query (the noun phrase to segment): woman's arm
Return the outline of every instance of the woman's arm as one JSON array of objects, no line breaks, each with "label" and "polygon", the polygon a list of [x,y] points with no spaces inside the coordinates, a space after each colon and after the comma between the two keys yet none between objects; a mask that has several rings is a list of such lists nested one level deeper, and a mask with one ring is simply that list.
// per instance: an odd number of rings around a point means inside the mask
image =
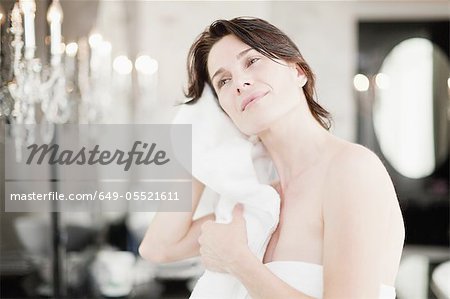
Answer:
[{"label": "woman's arm", "polygon": [[329,170],[327,182],[328,187],[323,206],[324,232],[324,250],[323,255],[324,277],[324,298],[362,298],[373,299],[378,298],[383,275],[383,260],[389,227],[389,221],[392,208],[397,200],[394,188],[387,172],[378,157],[367,149],[360,146],[352,146],[340,154]]},{"label": "woman's arm", "polygon": [[203,223],[208,220],[214,220],[215,216],[210,214],[193,221],[193,216],[196,210],[201,196],[204,190],[204,185],[193,177],[192,194],[192,208],[190,212],[157,212],[145,234],[144,238],[140,245],[139,250],[140,255],[145,259],[154,262],[169,262],[199,255],[199,245],[197,241],[200,234],[200,228]]}]

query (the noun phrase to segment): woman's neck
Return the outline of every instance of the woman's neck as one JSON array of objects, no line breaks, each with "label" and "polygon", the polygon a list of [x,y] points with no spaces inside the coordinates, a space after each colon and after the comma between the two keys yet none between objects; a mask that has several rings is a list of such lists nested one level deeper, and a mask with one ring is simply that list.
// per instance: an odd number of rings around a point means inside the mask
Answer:
[{"label": "woman's neck", "polygon": [[282,189],[285,190],[292,180],[300,176],[316,164],[321,161],[330,142],[334,137],[316,121],[309,111],[309,109],[299,105],[275,122],[266,130],[258,134],[261,140],[267,149],[276,167],[280,180]]}]

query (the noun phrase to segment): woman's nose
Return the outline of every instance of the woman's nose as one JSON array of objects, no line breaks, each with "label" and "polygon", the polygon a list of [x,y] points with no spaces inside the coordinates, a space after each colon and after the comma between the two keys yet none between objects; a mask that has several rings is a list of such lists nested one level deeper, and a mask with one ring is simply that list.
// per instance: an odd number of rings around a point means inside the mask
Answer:
[{"label": "woman's nose", "polygon": [[245,90],[249,88],[251,85],[251,83],[249,82],[244,82],[240,83],[237,87],[237,93],[240,94]]}]

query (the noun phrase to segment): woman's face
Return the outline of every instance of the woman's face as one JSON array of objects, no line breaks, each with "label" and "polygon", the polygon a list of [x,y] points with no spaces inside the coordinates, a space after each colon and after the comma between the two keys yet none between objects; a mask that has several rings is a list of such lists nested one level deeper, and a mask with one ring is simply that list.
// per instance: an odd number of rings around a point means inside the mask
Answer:
[{"label": "woman's face", "polygon": [[212,84],[218,96],[219,103],[235,124],[244,134],[250,135],[257,134],[266,129],[274,122],[305,100],[302,87],[306,82],[306,77],[295,64],[279,60],[274,61],[268,58],[241,41],[235,35],[227,35],[217,42],[212,48],[208,57],[208,70]]}]

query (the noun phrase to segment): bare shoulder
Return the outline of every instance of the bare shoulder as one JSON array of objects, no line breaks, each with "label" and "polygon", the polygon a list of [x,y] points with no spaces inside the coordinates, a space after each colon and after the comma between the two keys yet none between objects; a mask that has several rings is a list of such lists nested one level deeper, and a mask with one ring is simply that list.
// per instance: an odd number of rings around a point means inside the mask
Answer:
[{"label": "bare shoulder", "polygon": [[365,200],[363,199],[371,200],[375,195],[379,195],[378,200],[397,200],[394,188],[390,177],[384,165],[377,155],[362,145],[346,142],[344,146],[334,155],[330,162],[327,177],[327,183],[330,193],[340,197],[339,195],[343,195],[350,200]]},{"label": "bare shoulder", "polygon": [[383,176],[388,174],[383,164],[377,155],[367,148],[361,145],[347,142],[341,148],[333,157],[330,162],[328,177],[334,180],[337,178],[361,179],[360,175],[370,176],[372,178],[376,178],[376,174]]}]

